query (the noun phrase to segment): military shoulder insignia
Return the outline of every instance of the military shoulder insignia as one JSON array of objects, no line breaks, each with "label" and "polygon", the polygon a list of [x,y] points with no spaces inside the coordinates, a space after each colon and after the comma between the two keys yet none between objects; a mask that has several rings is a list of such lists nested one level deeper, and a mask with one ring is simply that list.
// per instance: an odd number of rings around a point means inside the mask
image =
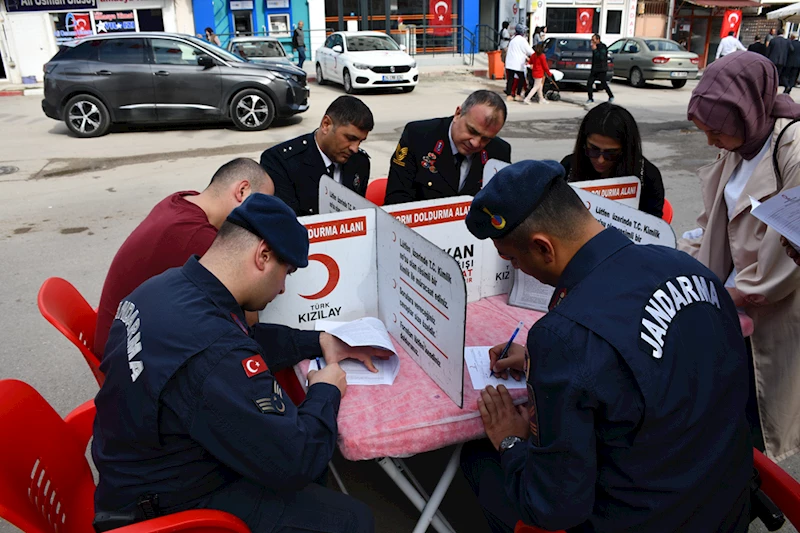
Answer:
[{"label": "military shoulder insignia", "polygon": [[405,160],[408,154],[408,147],[402,147],[398,142],[394,155],[391,162],[404,167],[406,166]]},{"label": "military shoulder insignia", "polygon": [[365,156],[369,159],[371,159],[371,158],[367,152],[362,148],[359,148],[357,152]]},{"label": "military shoulder insignia", "polygon": [[528,400],[528,408],[529,422],[530,438],[535,446],[541,446],[540,435],[540,427],[538,417],[538,412],[534,390],[530,383],[527,384]]},{"label": "military shoulder insignia", "polygon": [[485,165],[487,163],[488,159],[488,153],[486,150],[482,150],[481,153],[481,160],[483,165]]},{"label": "military shoulder insignia", "polygon": [[280,148],[280,152],[284,159],[287,159],[293,156],[304,152],[308,147],[309,143],[308,139],[304,138],[297,138],[283,144]]},{"label": "military shoulder insignia", "polygon": [[265,414],[274,414],[283,415],[287,409],[283,398],[283,394],[279,384],[275,381],[273,381],[273,392],[268,396],[254,400],[253,401],[261,412]]},{"label": "military shoulder insignia", "polygon": [[551,310],[558,306],[567,295],[567,288],[562,288],[561,290],[554,294],[549,305],[549,310]]},{"label": "military shoulder insignia", "polygon": [[421,163],[422,167],[427,169],[432,173],[436,173],[438,172],[435,166],[436,161],[437,157],[433,152],[429,152],[427,155],[423,156]]},{"label": "military shoulder insignia", "polygon": [[353,184],[353,185],[355,188],[359,188],[361,183],[361,179],[360,175],[356,173],[354,177]]},{"label": "military shoulder insignia", "polygon": [[435,146],[434,152],[438,155],[441,155],[444,147],[444,141],[442,140],[438,140]]}]

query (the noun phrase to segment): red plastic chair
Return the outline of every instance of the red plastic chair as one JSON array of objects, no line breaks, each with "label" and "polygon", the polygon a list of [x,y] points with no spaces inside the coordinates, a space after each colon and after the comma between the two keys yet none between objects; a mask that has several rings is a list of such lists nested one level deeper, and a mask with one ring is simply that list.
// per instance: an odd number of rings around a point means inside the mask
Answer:
[{"label": "red plastic chair", "polygon": [[366,199],[378,206],[384,206],[388,178],[382,177],[370,181],[367,188],[366,195]]},{"label": "red plastic chair", "polygon": [[103,385],[104,377],[99,368],[100,360],[93,351],[94,338],[97,319],[97,313],[80,294],[75,287],[64,279],[54,277],[45,280],[38,294],[38,306],[43,317],[55,327],[80,350],[82,354],[99,385]]},{"label": "red plastic chair", "polygon": [[[85,457],[85,453],[95,413],[93,401],[87,401],[63,420],[42,396],[29,385],[20,380],[0,380],[0,425],[3,429],[4,441],[3,452],[0,456],[0,516],[27,533],[85,533],[93,531],[95,485],[90,467]],[[192,510],[165,516],[114,530],[123,533],[162,533],[182,531],[197,533],[248,533],[249,529],[241,520],[227,513],[207,510]]]},{"label": "red plastic chair", "polygon": [[670,202],[665,198],[663,208],[662,215],[662,219],[666,221],[669,224],[671,224],[673,217],[673,208]]},{"label": "red plastic chair", "polygon": [[754,448],[754,464],[760,475],[762,483],[760,488],[784,514],[787,520],[800,530],[800,484],[779,466],[759,451]]},{"label": "red plastic chair", "polygon": [[[514,529],[514,533],[552,533],[542,529],[535,526],[525,524],[521,521],[518,521]],[[562,530],[557,531],[553,533],[566,533]]]}]

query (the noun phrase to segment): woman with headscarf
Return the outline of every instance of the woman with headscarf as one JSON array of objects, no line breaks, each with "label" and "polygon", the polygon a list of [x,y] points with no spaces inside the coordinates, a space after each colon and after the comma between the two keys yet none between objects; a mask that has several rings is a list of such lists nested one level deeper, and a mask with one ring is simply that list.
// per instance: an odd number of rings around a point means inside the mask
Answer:
[{"label": "woman with headscarf", "polygon": [[777,94],[779,81],[776,67],[767,58],[752,52],[736,52],[717,60],[708,67],[689,100],[688,117],[708,137],[708,143],[722,149],[715,162],[699,170],[704,208],[698,220],[702,234],[694,239],[682,239],[678,246],[711,269],[725,284],[736,305],[752,319],[754,330],[747,341],[751,358],[751,396],[747,409],[755,446],[765,450],[773,459],[782,460],[800,451],[800,298],[800,272],[783,250],[779,234],[752,215],[750,197],[763,201],[786,189],[800,185],[800,123],[793,123],[800,115],[800,107],[789,96]]}]

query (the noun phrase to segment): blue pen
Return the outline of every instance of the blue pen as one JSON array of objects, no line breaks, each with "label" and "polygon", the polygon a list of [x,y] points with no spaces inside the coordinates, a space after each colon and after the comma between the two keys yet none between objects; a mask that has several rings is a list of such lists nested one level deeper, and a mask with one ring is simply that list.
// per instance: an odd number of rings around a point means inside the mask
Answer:
[{"label": "blue pen", "polygon": [[[508,351],[516,336],[524,325],[523,321],[520,321],[517,327],[514,331],[511,337],[498,358],[497,361],[499,361],[507,357]],[[494,372],[490,367],[490,377],[494,377]]]},{"label": "blue pen", "polygon": [[319,370],[323,369],[320,358],[318,357],[315,358],[315,359],[318,369]]}]

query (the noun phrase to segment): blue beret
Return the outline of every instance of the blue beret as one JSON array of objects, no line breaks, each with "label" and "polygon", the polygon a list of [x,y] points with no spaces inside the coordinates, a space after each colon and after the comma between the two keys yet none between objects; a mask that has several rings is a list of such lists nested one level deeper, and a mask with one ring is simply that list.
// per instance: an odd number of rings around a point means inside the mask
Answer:
[{"label": "blue beret", "polygon": [[466,219],[467,228],[477,239],[501,238],[508,234],[527,218],[539,204],[543,196],[548,191],[553,180],[563,178],[565,171],[561,164],[555,161],[538,161],[529,160],[516,163],[502,169],[475,196]]},{"label": "blue beret", "polygon": [[233,210],[227,218],[227,221],[243,228],[263,239],[278,256],[281,260],[298,268],[305,268],[308,264],[309,241],[307,229],[299,222],[293,210],[277,197],[254,192],[246,198],[244,202]]}]

